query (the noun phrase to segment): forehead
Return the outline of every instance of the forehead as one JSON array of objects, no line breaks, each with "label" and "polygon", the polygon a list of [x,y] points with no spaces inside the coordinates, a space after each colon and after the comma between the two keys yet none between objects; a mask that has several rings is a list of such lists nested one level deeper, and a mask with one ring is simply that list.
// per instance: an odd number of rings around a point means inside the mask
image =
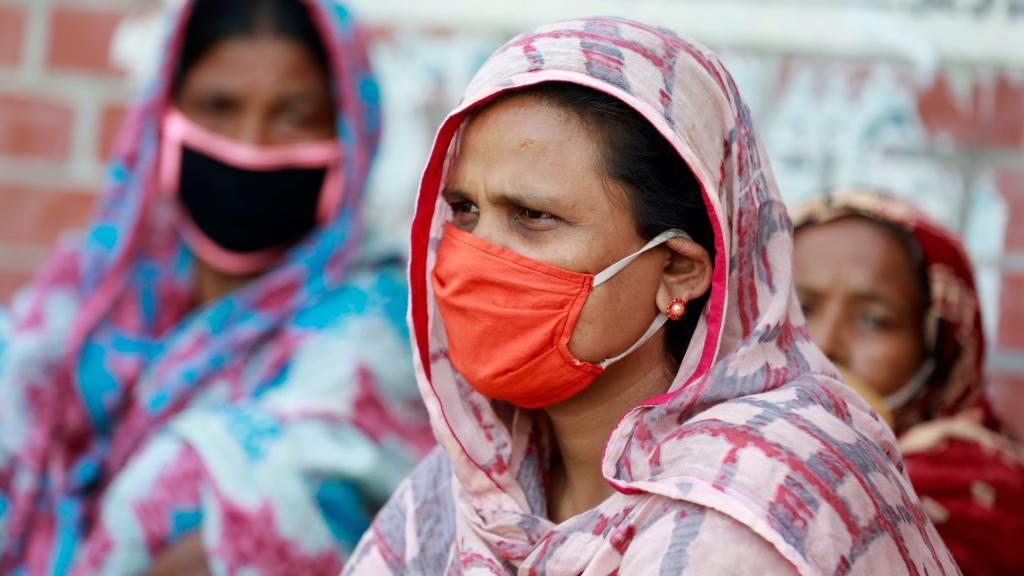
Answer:
[{"label": "forehead", "polygon": [[326,87],[326,79],[319,63],[308,47],[296,40],[267,35],[227,39],[216,44],[194,64],[184,77],[184,88],[207,87],[228,90],[254,90],[283,92],[322,89]]},{"label": "forehead", "polygon": [[484,153],[497,146],[502,152],[499,156],[511,149],[518,151],[520,155],[541,155],[551,151],[556,146],[558,151],[572,154],[581,151],[590,152],[594,150],[595,144],[591,133],[570,113],[530,95],[510,95],[486,105],[467,119],[463,134],[461,147],[463,152]]},{"label": "forehead", "polygon": [[812,224],[798,230],[794,240],[794,273],[799,284],[815,283],[832,290],[839,290],[845,287],[866,288],[881,292],[918,293],[916,265],[906,246],[893,234],[881,227],[863,218],[851,217],[820,224]]},{"label": "forehead", "polygon": [[570,113],[529,95],[513,95],[485,107],[467,119],[457,150],[452,178],[449,185],[470,187],[499,185],[509,191],[525,188],[533,192],[544,192],[566,196],[585,191],[602,192],[603,171],[598,170],[598,143],[592,132]]}]

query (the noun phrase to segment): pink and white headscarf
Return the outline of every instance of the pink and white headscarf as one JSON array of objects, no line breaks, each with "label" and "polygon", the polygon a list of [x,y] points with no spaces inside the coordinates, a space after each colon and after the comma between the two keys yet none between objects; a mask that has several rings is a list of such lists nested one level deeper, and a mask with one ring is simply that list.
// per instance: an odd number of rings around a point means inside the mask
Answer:
[{"label": "pink and white headscarf", "polygon": [[[762,146],[732,78],[713,53],[666,30],[622,19],[582,19],[540,27],[508,42],[487,61],[466,90],[463,101],[442,124],[422,181],[411,238],[411,322],[420,387],[441,447],[407,480],[378,517],[347,565],[348,574],[661,574],[698,573],[761,574],[795,570],[799,574],[955,574],[959,572],[909,486],[893,434],[857,396],[838,381],[836,371],[809,339],[791,279],[791,226]],[[489,401],[467,386],[448,361],[444,326],[431,293],[430,275],[449,209],[439,196],[452,142],[468,112],[505,92],[551,80],[587,86],[616,97],[642,114],[675,148],[699,180],[714,232],[716,253],[711,294],[686,355],[668,392],[629,410],[607,440],[602,473],[617,492],[599,506],[556,526],[546,517],[544,483],[549,442],[527,412]]]}]

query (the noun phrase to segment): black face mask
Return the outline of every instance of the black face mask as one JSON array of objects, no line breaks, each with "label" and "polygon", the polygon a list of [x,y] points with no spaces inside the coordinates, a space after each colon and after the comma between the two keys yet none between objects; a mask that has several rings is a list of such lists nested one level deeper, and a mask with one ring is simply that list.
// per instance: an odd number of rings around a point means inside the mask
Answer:
[{"label": "black face mask", "polygon": [[285,246],[301,239],[317,226],[317,216],[327,168],[292,168],[263,171],[248,170],[229,165],[188,147],[183,146],[180,166],[179,197],[199,230],[216,244],[227,250],[240,253],[252,253]]}]

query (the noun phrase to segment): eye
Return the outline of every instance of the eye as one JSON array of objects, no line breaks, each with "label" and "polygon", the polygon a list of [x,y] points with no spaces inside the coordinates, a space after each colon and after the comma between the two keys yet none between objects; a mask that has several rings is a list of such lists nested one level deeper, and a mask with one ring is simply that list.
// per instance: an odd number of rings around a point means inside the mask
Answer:
[{"label": "eye", "polygon": [[467,231],[472,230],[479,217],[479,209],[474,203],[466,201],[450,202],[449,205],[453,212],[453,224],[459,228]]},{"label": "eye", "polygon": [[292,108],[281,111],[279,118],[282,123],[294,128],[300,128],[305,127],[312,123],[311,119],[313,115],[307,110]]},{"label": "eye", "polygon": [[191,119],[206,128],[222,134],[230,134],[239,114],[239,102],[228,93],[221,91],[211,91],[204,93],[197,94],[183,99],[180,109]]},{"label": "eye", "polygon": [[202,112],[212,115],[220,115],[228,113],[232,111],[236,108],[236,102],[231,98],[222,94],[216,94],[204,98],[199,102],[198,107]]},{"label": "eye", "polygon": [[801,300],[800,305],[801,305],[801,309],[805,317],[808,317],[812,315],[814,311],[814,308],[812,304]]},{"label": "eye", "polygon": [[522,208],[518,217],[527,219],[528,220],[542,220],[555,219],[555,217],[548,213],[527,208]]},{"label": "eye", "polygon": [[879,314],[869,313],[863,313],[858,316],[857,321],[860,326],[868,330],[877,331],[885,330],[891,327],[892,324],[887,317]]},{"label": "eye", "polygon": [[461,201],[450,203],[449,205],[455,214],[475,214],[479,213],[478,207],[471,202]]},{"label": "eye", "polygon": [[806,318],[809,317],[815,310],[818,297],[815,293],[807,290],[801,286],[796,286],[795,290],[800,307]]},{"label": "eye", "polygon": [[519,207],[515,210],[513,219],[517,224],[530,231],[545,231],[554,227],[561,219],[549,213],[525,207]]},{"label": "eye", "polygon": [[320,107],[304,104],[293,104],[282,109],[279,114],[279,120],[283,123],[294,128],[302,129],[313,128],[323,124],[331,125],[332,121],[332,114],[330,108],[326,107]]},{"label": "eye", "polygon": [[543,232],[554,229],[560,221],[560,218],[549,213],[521,206],[515,209],[513,220],[524,232]]}]

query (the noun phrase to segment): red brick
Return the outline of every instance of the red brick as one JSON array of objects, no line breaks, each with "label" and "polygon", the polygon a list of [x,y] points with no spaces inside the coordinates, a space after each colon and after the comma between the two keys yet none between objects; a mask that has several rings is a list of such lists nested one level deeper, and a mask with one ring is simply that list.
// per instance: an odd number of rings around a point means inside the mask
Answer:
[{"label": "red brick", "polygon": [[110,73],[119,72],[110,65],[110,47],[113,35],[125,14],[119,11],[65,6],[54,7],[51,13],[47,62],[50,67],[55,69]]},{"label": "red brick", "polygon": [[37,96],[6,94],[0,94],[0,154],[55,159],[64,159],[68,157],[70,149],[73,114],[71,108],[63,103],[53,102]]},{"label": "red brick", "polygon": [[1005,251],[1024,252],[1024,211],[1024,170],[1010,170],[1006,169],[995,172],[995,184],[1006,203],[1007,209],[1007,224],[1004,242]]},{"label": "red brick", "polygon": [[995,374],[990,377],[987,395],[993,408],[1000,420],[1013,430],[1019,438],[1024,438],[1024,374]]},{"label": "red brick", "polygon": [[125,117],[128,111],[127,107],[120,105],[112,105],[104,109],[101,116],[101,122],[97,149],[100,161],[104,161],[108,160],[114,151],[118,136]]},{"label": "red brick", "polygon": [[15,66],[20,62],[26,21],[26,15],[24,9],[13,6],[0,6],[0,66]]},{"label": "red brick", "polygon": [[64,231],[83,228],[88,220],[96,195],[86,192],[15,186],[0,186],[0,205],[4,208],[0,213],[0,243],[31,244],[49,247]]},{"label": "red brick", "polygon": [[1024,273],[1004,273],[1000,294],[1000,311],[998,341],[998,348],[1006,350],[1020,351],[1024,355]]},{"label": "red brick", "polygon": [[990,144],[997,147],[1014,148],[1024,146],[1024,82],[1014,82],[1001,75],[997,80],[993,90],[992,99],[993,105],[990,111],[991,116],[990,120],[991,128],[988,138]]},{"label": "red brick", "polygon": [[0,304],[6,305],[10,303],[12,298],[17,291],[28,283],[32,279],[32,274],[27,272],[22,272],[6,271],[0,270]]},{"label": "red brick", "polygon": [[1001,74],[992,81],[980,81],[971,87],[969,96],[965,99],[958,99],[946,76],[939,73],[931,85],[919,91],[916,98],[918,114],[930,135],[951,137],[956,144],[963,147],[1008,148],[1019,148],[1024,145],[1024,82],[1013,80]]},{"label": "red brick", "polygon": [[393,41],[395,34],[395,28],[392,26],[384,24],[380,25],[369,25],[365,28],[369,39],[373,42],[387,43]]},{"label": "red brick", "polygon": [[963,109],[953,93],[944,74],[939,74],[932,85],[921,91],[917,95],[917,105],[918,113],[927,130],[932,134],[947,134],[951,136],[959,143],[973,139],[975,135],[972,132],[974,122],[969,109]]}]

